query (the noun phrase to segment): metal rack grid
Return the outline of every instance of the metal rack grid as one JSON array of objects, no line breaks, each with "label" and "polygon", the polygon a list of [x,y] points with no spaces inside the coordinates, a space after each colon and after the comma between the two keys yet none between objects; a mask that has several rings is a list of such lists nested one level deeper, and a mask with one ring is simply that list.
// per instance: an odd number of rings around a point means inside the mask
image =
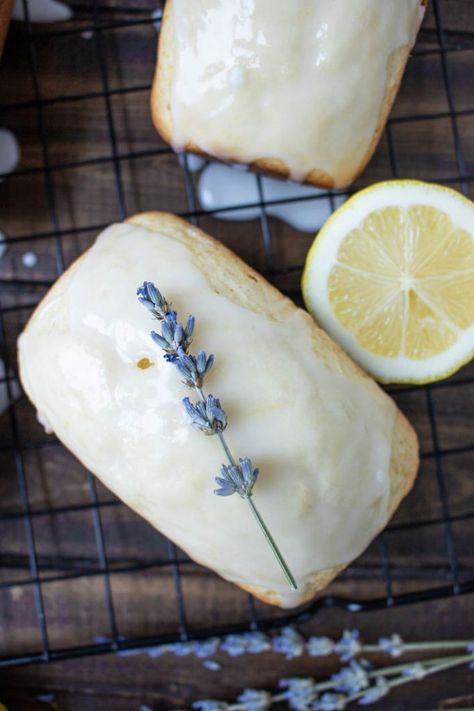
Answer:
[{"label": "metal rack grid", "polygon": [[[27,545],[27,578],[16,575],[0,581],[0,591],[23,585],[33,591],[36,619],[40,635],[40,647],[28,653],[2,655],[0,667],[117,651],[125,651],[168,642],[220,635],[252,629],[267,629],[305,620],[327,605],[358,611],[401,605],[447,596],[474,592],[474,577],[460,571],[453,525],[459,521],[472,521],[474,510],[451,515],[444,463],[447,456],[474,451],[474,443],[445,449],[440,442],[433,393],[440,389],[473,385],[474,376],[463,376],[423,388],[407,387],[394,389],[395,394],[423,391],[425,398],[433,447],[421,457],[434,463],[441,515],[388,526],[388,532],[407,531],[414,537],[425,527],[438,526],[443,532],[448,574],[446,584],[425,587],[421,583],[418,589],[400,594],[393,590],[393,568],[385,533],[378,538],[379,561],[376,577],[384,583],[385,594],[363,599],[327,594],[299,611],[283,614],[266,609],[264,613],[258,612],[254,601],[249,595],[247,620],[194,630],[187,623],[186,602],[182,587],[182,566],[194,566],[193,562],[183,558],[172,543],[166,542],[166,555],[140,563],[112,565],[108,557],[103,522],[104,510],[121,504],[115,500],[103,500],[98,492],[95,477],[86,473],[89,498],[87,503],[57,506],[53,508],[31,506],[25,469],[25,456],[29,451],[53,446],[52,439],[29,443],[22,436],[22,424],[15,405],[16,364],[7,320],[12,313],[20,313],[23,323],[37,302],[24,296],[51,284],[50,279],[30,279],[11,275],[1,280],[0,323],[1,352],[7,369],[1,381],[11,404],[7,411],[8,432],[0,447],[0,453],[10,453],[14,459],[19,497],[19,507],[4,512],[0,501],[0,524],[23,521]],[[151,24],[150,7],[142,7],[138,1],[127,7],[100,0],[74,5],[77,20],[45,30],[29,22],[27,5],[24,0],[25,20],[22,38],[33,89],[33,98],[4,104],[0,107],[3,120],[13,111],[34,108],[41,151],[40,165],[19,169],[13,174],[3,176],[7,181],[19,176],[38,175],[44,179],[51,229],[7,237],[7,246],[45,241],[53,247],[57,276],[66,268],[65,247],[77,233],[93,235],[107,225],[98,223],[63,229],[58,211],[58,174],[66,169],[101,164],[112,165],[118,216],[120,220],[127,216],[127,196],[122,173],[123,162],[172,153],[166,146],[127,152],[120,151],[112,105],[113,96],[143,92],[149,89],[148,83],[116,88],[110,86],[110,58],[104,48],[104,35],[110,30]],[[474,106],[457,111],[448,64],[453,53],[474,50],[474,32],[468,31],[452,35],[444,30],[441,0],[430,0],[436,29],[425,32],[429,47],[416,47],[413,54],[417,56],[432,54],[439,57],[448,111],[390,118],[385,133],[389,153],[384,178],[400,176],[397,147],[393,135],[394,127],[403,124],[408,131],[413,122],[449,119],[455,155],[456,171],[454,175],[422,176],[457,186],[468,195],[474,176],[467,171],[459,128],[459,118],[474,115]],[[46,583],[61,581],[75,582],[90,576],[101,577],[109,627],[107,639],[59,648],[50,642],[43,590]],[[122,636],[112,588],[112,576],[163,567],[171,570],[177,609],[177,625],[172,633],[130,637]],[[110,155],[56,163],[50,157],[50,135],[45,125],[44,112],[47,107],[69,102],[83,102],[91,99],[103,99]],[[100,85],[99,90],[43,98],[40,88],[37,49],[38,41],[92,32],[93,48],[97,59]],[[34,523],[43,516],[67,514],[79,511],[90,512],[93,521],[98,565],[76,569],[63,560],[63,569],[50,573],[38,554]],[[255,204],[240,204],[219,208],[219,212],[257,207],[260,214],[260,236],[263,246],[266,274],[270,279],[301,270],[302,264],[287,264],[278,268],[275,263],[271,225],[267,212],[269,206],[295,200],[266,201],[260,176],[255,176],[259,199]],[[192,174],[186,156],[182,165],[187,208],[179,213],[195,223],[213,213],[199,208]],[[3,554],[0,538],[0,565],[11,565]],[[329,198],[333,206],[334,192],[320,194],[319,199]],[[299,293],[291,288],[287,293],[299,301]],[[316,199],[303,197],[297,201]]]}]

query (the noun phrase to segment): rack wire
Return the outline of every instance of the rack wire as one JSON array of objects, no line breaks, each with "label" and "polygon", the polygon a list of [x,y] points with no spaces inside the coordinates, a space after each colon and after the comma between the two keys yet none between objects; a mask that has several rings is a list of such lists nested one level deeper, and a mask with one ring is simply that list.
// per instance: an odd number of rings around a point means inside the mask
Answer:
[{"label": "rack wire", "polygon": [[[123,174],[132,161],[139,173],[146,160],[164,158],[166,170],[173,164],[172,182],[180,181],[182,198],[175,211],[197,224],[212,218],[213,211],[201,209],[196,194],[196,179],[185,157],[181,164],[157,137],[150,147],[124,150],[117,126],[115,99],[133,97],[145,105],[151,81],[113,83],[110,76],[120,73],[120,58],[109,48],[108,34],[125,30],[144,31],[157,22],[154,6],[142,0],[121,5],[111,0],[96,0],[72,4],[75,19],[55,26],[33,26],[24,0],[25,23],[14,31],[15,45],[6,45],[4,83],[13,61],[20,61],[22,85],[16,96],[11,90],[0,108],[2,126],[24,111],[36,122],[23,125],[24,134],[35,133],[38,150],[28,164],[1,176],[2,225],[11,259],[3,269],[0,259],[0,344],[6,371],[0,381],[8,405],[0,421],[0,456],[3,462],[0,483],[0,594],[0,667],[117,651],[122,653],[159,644],[256,629],[268,629],[306,620],[324,607],[337,606],[354,612],[394,606],[474,592],[474,577],[465,560],[472,552],[461,547],[458,526],[472,526],[474,503],[464,488],[463,501],[452,501],[453,481],[462,484],[469,474],[469,457],[474,451],[470,427],[460,440],[458,431],[445,424],[452,417],[456,422],[456,403],[468,402],[474,383],[474,370],[468,368],[447,381],[421,388],[412,386],[391,389],[394,396],[418,423],[422,436],[422,464],[426,469],[410,500],[414,502],[408,516],[397,516],[362,559],[355,562],[329,592],[301,610],[285,613],[274,611],[247,596],[244,613],[237,620],[231,617],[198,627],[188,620],[190,603],[182,576],[197,570],[201,576],[215,577],[200,568],[144,523],[146,555],[116,555],[113,541],[114,533],[126,537],[126,531],[109,527],[108,513],[125,509],[121,503],[105,491],[90,472],[80,472],[56,440],[44,436],[32,423],[32,408],[17,393],[17,374],[14,349],[16,338],[42,293],[108,222],[108,218],[64,222],[60,207],[64,199],[63,183],[66,172],[86,168],[112,170],[106,198],[115,203],[115,219],[122,220],[130,213],[130,182]],[[455,168],[438,176],[421,165],[419,177],[449,184],[470,196],[474,174],[466,157],[461,124],[474,115],[474,104],[458,107],[460,92],[453,79],[453,65],[461,55],[474,71],[474,13],[458,2],[456,10],[467,12],[472,24],[452,29],[446,25],[455,4],[432,0],[430,21],[421,32],[411,60],[412,64],[431,56],[437,63],[445,108],[391,116],[385,131],[384,148],[375,159],[375,172],[366,174],[366,180],[404,176],[404,164],[411,145],[400,149],[400,135],[410,140],[416,124],[423,121],[428,136],[432,135],[431,153],[438,148],[432,127],[442,125],[445,129],[446,161]],[[267,213],[271,205],[328,199],[334,209],[334,193],[329,191],[295,199],[266,200],[260,176],[256,175],[257,202],[219,207],[219,213],[255,207],[259,209],[259,220],[244,227],[251,233],[251,254],[261,249],[260,270],[295,300],[301,301],[297,284],[303,261],[288,263],[276,254],[275,244],[284,229]],[[160,625],[140,633],[123,634],[123,615],[118,611],[114,585],[118,576],[145,576],[151,570],[172,580],[166,590],[175,607],[165,632]],[[74,640],[69,645],[51,640],[50,586],[60,583],[72,599],[80,581],[100,581],[104,612],[104,626],[90,630],[90,642]],[[48,109],[83,105],[97,101],[103,102],[105,151],[87,158],[79,155],[88,140],[80,136],[74,158],[55,159],[50,149],[55,136],[46,119]],[[42,89],[41,57],[44,47],[61,40],[64,53],[81,36],[96,67],[90,88],[45,96]],[[75,515],[91,518],[94,534],[86,554],[77,555],[52,549],[43,553],[41,521],[59,521]],[[43,462],[53,462],[63,481],[74,471],[75,481],[81,478],[84,497],[69,503],[67,492],[57,501],[37,496],[37,480],[45,475],[33,458],[39,456]],[[33,209],[29,181],[40,180],[45,197],[40,229],[18,229],[19,220],[8,220],[7,187],[18,180],[18,191],[25,213]],[[33,597],[34,611],[29,638],[19,643],[8,628],[18,620],[11,610],[26,590]],[[427,529],[439,548],[435,562],[417,570],[417,546]],[[35,247],[48,267],[28,273],[18,261],[23,249]],[[213,232],[231,231],[231,227],[212,220]],[[370,589],[358,595],[357,580],[370,581]],[[143,68],[151,78],[154,60],[151,54]],[[400,552],[411,563],[405,571],[399,563]],[[446,446],[446,432],[455,434],[453,446]],[[61,539],[61,524],[54,524],[55,537]],[[23,83],[31,81],[31,95],[26,96]],[[409,576],[412,587],[400,584]],[[302,242],[302,258],[309,242]],[[445,404],[454,402],[454,412]],[[213,605],[221,604],[217,594]]]}]

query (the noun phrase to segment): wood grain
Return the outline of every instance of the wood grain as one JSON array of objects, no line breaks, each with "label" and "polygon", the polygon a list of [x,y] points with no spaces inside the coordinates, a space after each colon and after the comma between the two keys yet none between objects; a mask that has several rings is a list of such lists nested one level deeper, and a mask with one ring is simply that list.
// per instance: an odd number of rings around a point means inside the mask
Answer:
[{"label": "wood grain", "polygon": [[[17,437],[23,460],[31,507],[38,511],[75,507],[74,511],[41,514],[33,518],[40,573],[44,579],[67,575],[76,577],[42,584],[51,648],[91,643],[99,636],[111,636],[95,535],[88,475],[67,451],[48,440],[35,420],[32,409],[23,397],[13,407],[17,436],[8,413],[0,416],[0,513],[10,513],[10,519],[0,517],[0,582],[17,581],[15,586],[0,591],[0,656],[38,651],[41,644],[28,563],[28,552],[13,447]],[[197,659],[168,657],[154,660],[143,655],[93,657],[0,672],[0,696],[13,711],[26,709],[129,710],[146,703],[155,710],[189,706],[193,700],[210,696],[233,700],[244,686],[275,689],[279,677],[293,675],[326,675],[337,668],[335,659],[285,661],[272,654],[234,659],[223,656],[221,673],[205,670]],[[93,241],[98,226],[120,218],[106,103],[101,95],[82,100],[61,101],[61,97],[101,91],[102,83],[95,36],[77,34],[39,39],[35,43],[40,96],[51,101],[42,108],[42,127],[47,136],[47,152],[58,227],[67,232],[61,240],[66,265]],[[1,103],[24,102],[22,107],[3,110],[1,124],[15,131],[21,147],[20,173],[0,183],[0,228],[10,238],[46,233],[44,238],[12,242],[0,263],[1,304],[11,367],[15,368],[15,339],[35,303],[58,272],[51,199],[42,170],[44,161],[24,27],[13,23],[0,66]],[[116,137],[117,163],[128,214],[152,208],[183,213],[189,211],[183,170],[153,130],[148,104],[157,33],[149,23],[101,32],[101,40],[111,90],[137,89],[111,95],[110,108]],[[179,618],[166,542],[98,484],[113,598],[119,633],[128,637],[177,633]],[[403,504],[383,539],[388,552],[393,594],[448,585],[452,582],[436,465],[431,455],[436,445],[425,390],[398,388],[395,397],[418,431],[424,458],[415,489]],[[449,112],[439,54],[427,53],[437,46],[434,18],[430,9],[392,114],[391,132],[399,174],[443,181],[458,175],[450,116],[411,121],[406,118]],[[456,386],[432,389],[438,446],[447,453],[441,460],[447,493],[460,580],[472,579],[474,560],[472,536],[474,452],[463,450],[473,444],[473,386],[474,370],[472,363],[450,380]],[[303,628],[305,632],[338,635],[344,627],[358,626],[369,641],[396,630],[409,640],[474,636],[474,598],[470,596],[357,615],[334,609],[323,609]],[[274,270],[271,274],[259,220],[227,223],[206,215],[199,223],[298,300],[301,269],[313,235],[300,233],[274,218],[269,221]],[[250,619],[247,595],[181,557],[182,585],[189,627],[194,630]],[[446,55],[455,104],[459,110],[473,111],[474,43],[474,7],[470,0],[440,1],[447,45],[458,49]],[[400,688],[373,709],[440,709],[474,707],[472,674],[463,669],[433,678],[430,682]],[[331,594],[363,599],[387,595],[379,543],[374,543],[329,589]],[[132,3],[100,2],[103,22],[146,18],[156,3],[137,0]],[[386,135],[357,187],[393,175]],[[468,171],[474,172],[474,120],[469,112],[459,119],[458,128]],[[91,27],[90,5],[78,2],[76,18],[61,29]],[[22,256],[33,249],[39,259],[34,271],[24,266]],[[256,602],[256,614],[264,618],[278,613]],[[38,701],[38,694],[54,694],[50,701]],[[20,303],[27,306],[17,312],[4,310]],[[38,285],[17,285],[32,278]],[[122,572],[133,565],[134,573]]]}]

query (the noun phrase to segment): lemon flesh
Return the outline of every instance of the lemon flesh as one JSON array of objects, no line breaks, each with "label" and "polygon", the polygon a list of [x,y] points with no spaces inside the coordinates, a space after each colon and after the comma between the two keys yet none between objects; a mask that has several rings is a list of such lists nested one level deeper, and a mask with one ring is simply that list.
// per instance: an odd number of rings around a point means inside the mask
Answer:
[{"label": "lemon flesh", "polygon": [[340,345],[371,374],[384,382],[426,382],[439,379],[453,372],[471,358],[474,350],[474,204],[454,191],[443,187],[416,181],[388,181],[374,186],[355,195],[328,220],[309,252],[303,277],[303,293],[307,308]]}]

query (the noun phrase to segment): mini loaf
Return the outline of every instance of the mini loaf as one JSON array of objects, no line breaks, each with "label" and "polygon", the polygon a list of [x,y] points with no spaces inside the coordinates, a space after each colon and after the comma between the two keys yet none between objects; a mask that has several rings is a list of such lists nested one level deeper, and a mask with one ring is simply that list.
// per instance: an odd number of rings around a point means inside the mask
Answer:
[{"label": "mini loaf", "polygon": [[[67,270],[40,303],[19,339],[19,363],[22,382],[42,421],[112,491],[196,560],[269,603],[291,608],[309,600],[355,557],[359,555],[382,528],[413,484],[419,462],[416,434],[390,398],[335,345],[306,312],[296,306],[223,245],[181,219],[165,213],[145,213],[105,229],[94,245]],[[225,435],[235,457],[249,456],[261,472],[254,489],[254,499],[297,580],[298,590],[292,593],[248,510],[246,502],[236,496],[221,498],[212,493],[224,457],[218,441],[191,427],[181,401],[188,393],[177,373],[148,336],[155,323],[136,299],[135,288],[145,280],[153,280],[184,320],[190,312],[197,318],[192,351],[202,349],[215,354],[215,366],[206,378],[206,391],[220,398],[230,420]]]},{"label": "mini loaf", "polygon": [[238,3],[231,0],[167,0],[160,37],[158,63],[151,99],[154,122],[162,137],[178,151],[189,150],[227,161],[244,163],[264,172],[330,188],[348,186],[366,166],[376,147],[398,89],[410,50],[414,43],[424,12],[426,0],[295,0],[288,2],[257,0],[252,3]]}]

